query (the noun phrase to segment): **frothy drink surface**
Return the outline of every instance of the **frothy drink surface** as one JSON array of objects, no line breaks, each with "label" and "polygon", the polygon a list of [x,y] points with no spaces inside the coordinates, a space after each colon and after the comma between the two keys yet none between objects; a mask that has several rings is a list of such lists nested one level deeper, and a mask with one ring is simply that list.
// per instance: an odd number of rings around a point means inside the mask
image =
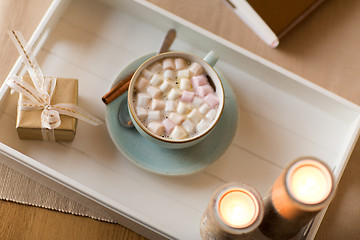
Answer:
[{"label": "frothy drink surface", "polygon": [[196,62],[190,62],[183,58],[168,57],[154,63],[147,68],[143,70],[141,74],[135,83],[135,89],[133,93],[133,102],[136,113],[138,117],[145,127],[155,134],[161,137],[178,140],[189,138],[200,134],[208,128],[212,124],[219,109],[219,99],[214,88],[210,85],[208,75],[200,64]]}]

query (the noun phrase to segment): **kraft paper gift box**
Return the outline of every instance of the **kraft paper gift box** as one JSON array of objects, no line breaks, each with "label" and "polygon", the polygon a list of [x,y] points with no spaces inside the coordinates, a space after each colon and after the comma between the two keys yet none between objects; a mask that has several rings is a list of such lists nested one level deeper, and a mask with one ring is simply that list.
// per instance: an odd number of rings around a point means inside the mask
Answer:
[{"label": "kraft paper gift box", "polygon": [[[53,130],[45,129],[41,129],[41,114],[42,110],[17,110],[17,117],[16,128],[20,139],[30,139],[43,140],[44,130],[47,135],[52,134],[51,132],[54,131],[55,139],[57,141],[72,141],[74,138],[76,132],[77,120],[76,118],[65,115],[60,115],[61,121],[61,125]],[[73,78],[57,78],[56,83],[55,89],[52,96],[51,101],[51,105],[59,103],[71,103],[77,105],[78,93],[78,80]],[[23,94],[19,94],[19,100],[18,105],[22,104],[26,98]],[[28,83],[33,85],[31,78],[27,76],[22,77],[22,81],[26,81]]]}]

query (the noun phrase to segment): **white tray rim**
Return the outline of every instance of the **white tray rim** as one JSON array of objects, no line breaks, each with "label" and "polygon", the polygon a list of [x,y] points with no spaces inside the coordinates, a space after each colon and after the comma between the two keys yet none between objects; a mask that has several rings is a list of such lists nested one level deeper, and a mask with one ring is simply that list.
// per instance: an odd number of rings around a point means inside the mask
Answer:
[{"label": "white tray rim", "polygon": [[[354,124],[352,133],[348,140],[351,144],[344,146],[342,154],[341,164],[341,168],[336,169],[336,185],[339,182],[344,171],[353,149],[360,134],[360,106],[347,100],[340,96],[311,82],[300,76],[237,45],[190,22],[167,11],[145,0],[132,0],[135,2],[150,9],[199,33],[253,60],[279,73],[288,77],[296,82],[309,88],[343,105],[359,114]],[[120,204],[102,195],[64,175],[38,162],[34,159],[25,155],[1,142],[0,143],[0,153],[8,157],[30,169],[84,196],[113,211],[130,219],[135,222],[148,228],[162,236],[171,238],[172,237],[148,225],[142,221],[131,217],[131,210]],[[51,32],[52,26],[55,25],[67,7],[71,0],[53,0],[28,42],[34,53],[36,55]],[[317,230],[326,212],[325,208],[316,218],[308,234],[308,238],[314,238]],[[7,76],[15,74],[21,75],[25,71],[20,56]],[[4,83],[0,88],[0,103],[4,102],[9,92],[8,88]]]}]

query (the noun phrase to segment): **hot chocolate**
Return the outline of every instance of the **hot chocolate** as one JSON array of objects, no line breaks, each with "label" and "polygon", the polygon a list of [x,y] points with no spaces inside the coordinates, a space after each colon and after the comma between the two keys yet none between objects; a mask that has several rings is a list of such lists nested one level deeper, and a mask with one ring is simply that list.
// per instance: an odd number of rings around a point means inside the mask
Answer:
[{"label": "hot chocolate", "polygon": [[200,134],[211,126],[219,109],[219,98],[214,88],[211,83],[211,80],[204,69],[199,63],[189,61],[181,57],[168,57],[152,64],[142,71],[135,83],[135,87],[133,93],[133,105],[139,119],[146,128],[155,134],[164,138],[177,140],[186,139]]}]

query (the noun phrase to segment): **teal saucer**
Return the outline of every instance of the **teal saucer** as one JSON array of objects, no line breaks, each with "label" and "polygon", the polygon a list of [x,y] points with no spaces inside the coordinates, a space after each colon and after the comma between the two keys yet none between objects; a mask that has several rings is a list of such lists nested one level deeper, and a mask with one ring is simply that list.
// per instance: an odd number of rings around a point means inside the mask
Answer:
[{"label": "teal saucer", "polygon": [[[147,140],[139,134],[135,128],[126,128],[120,125],[118,118],[118,113],[120,104],[127,96],[124,94],[106,106],[106,120],[107,128],[112,139],[117,147],[131,162],[144,169],[157,174],[172,176],[180,176],[194,173],[204,169],[223,155],[231,143],[236,131],[238,116],[237,103],[234,93],[225,77],[216,69],[217,72],[222,81],[225,92],[225,106],[221,117],[217,125],[210,134],[210,135],[201,142],[191,147],[180,149],[169,149],[161,147],[154,143]],[[113,84],[113,86],[121,79],[126,77],[145,61],[155,54],[149,54],[135,60],[120,72]]]}]

